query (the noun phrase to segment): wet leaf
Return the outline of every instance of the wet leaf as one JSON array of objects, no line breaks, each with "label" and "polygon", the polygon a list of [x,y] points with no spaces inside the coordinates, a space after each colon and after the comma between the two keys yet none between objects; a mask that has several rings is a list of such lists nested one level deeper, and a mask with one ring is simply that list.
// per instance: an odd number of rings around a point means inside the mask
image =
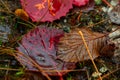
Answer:
[{"label": "wet leaf", "polygon": [[105,34],[95,32],[91,32],[90,30],[82,28],[80,29],[77,28],[77,29],[70,30],[72,31],[69,33],[65,33],[64,37],[60,38],[59,44],[57,45],[58,51],[57,49],[57,54],[58,58],[66,62],[75,62],[82,61],[90,59],[90,58],[87,51],[85,47],[82,39],[78,32],[78,31],[82,31],[83,34],[89,49],[93,59],[97,58],[100,54],[99,53],[102,47],[104,47],[107,43],[107,36],[106,38]]},{"label": "wet leaf", "polygon": [[48,3],[48,0],[21,0],[21,3],[23,7],[28,14],[32,20],[32,21],[37,22],[42,21],[40,22],[50,21],[51,22],[55,20],[60,18],[61,17],[66,15],[66,14],[69,10],[70,9],[72,8],[72,4],[73,0],[50,0],[50,3]]},{"label": "wet leaf", "polygon": [[86,5],[89,1],[90,0],[73,0],[73,4],[77,6],[82,6]]},{"label": "wet leaf", "polygon": [[[53,28],[49,28],[43,27],[42,28],[38,27],[37,28],[31,31],[25,35],[23,37],[21,41],[21,43],[19,47],[18,46],[18,51],[19,51],[28,56],[38,64],[39,64],[39,65],[43,70],[48,71],[54,70],[56,72],[46,72],[47,74],[52,75],[57,75],[61,74],[62,75],[66,73],[67,73],[67,71],[65,72],[60,72],[56,70],[67,70],[75,68],[75,63],[66,63],[61,60],[57,59],[56,52],[56,46],[55,48],[56,43],[58,43],[60,37],[63,36],[63,32],[64,31]],[[17,57],[16,57],[21,63],[22,64],[26,66],[27,66],[28,70],[37,71],[38,71],[36,67],[33,65],[32,64],[29,59],[24,56],[19,54],[20,53],[17,53]]]},{"label": "wet leaf", "polygon": [[77,11],[78,13],[78,11],[85,12],[89,12],[89,11],[94,9],[95,1],[93,0],[89,0],[87,4],[86,5],[74,8],[73,11]]}]

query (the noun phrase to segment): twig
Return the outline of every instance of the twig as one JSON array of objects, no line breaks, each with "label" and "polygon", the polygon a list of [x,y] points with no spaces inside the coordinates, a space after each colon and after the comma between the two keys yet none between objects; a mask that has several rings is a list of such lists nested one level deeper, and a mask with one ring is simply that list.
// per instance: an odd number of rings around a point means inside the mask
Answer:
[{"label": "twig", "polygon": [[114,7],[106,0],[101,0],[110,7]]},{"label": "twig", "polygon": [[[9,72],[9,70],[7,68],[5,76],[5,80],[8,80],[8,77],[7,76]],[[8,63],[8,68],[10,66],[10,60]]]},{"label": "twig", "polygon": [[4,70],[15,71],[20,71],[20,69],[16,69],[8,68],[0,68],[0,70]]},{"label": "twig", "polygon": [[[82,71],[87,71],[84,69],[78,69],[74,70],[57,70],[57,71],[62,72],[74,72],[79,71],[77,72]],[[56,72],[56,70],[46,70],[43,72],[54,72],[52,73]]]},{"label": "twig", "polygon": [[120,30],[120,26],[117,26],[117,28],[111,32],[109,33],[112,33],[118,30],[119,28]]},{"label": "twig", "polygon": [[119,70],[120,70],[120,68],[117,69],[103,76],[102,75],[102,79],[103,79],[112,74]]},{"label": "twig", "polygon": [[104,22],[110,19],[104,19],[99,22],[91,25],[86,26],[88,27],[92,27]]},{"label": "twig", "polygon": [[79,21],[82,14],[82,12],[80,11],[78,16],[77,19]]},{"label": "twig", "polygon": [[[96,71],[98,74],[99,72],[95,63],[92,57],[88,47],[85,40],[82,32],[80,30],[79,33],[82,39],[87,51],[90,58]],[[102,80],[101,76],[99,75],[98,75],[100,80]]]}]

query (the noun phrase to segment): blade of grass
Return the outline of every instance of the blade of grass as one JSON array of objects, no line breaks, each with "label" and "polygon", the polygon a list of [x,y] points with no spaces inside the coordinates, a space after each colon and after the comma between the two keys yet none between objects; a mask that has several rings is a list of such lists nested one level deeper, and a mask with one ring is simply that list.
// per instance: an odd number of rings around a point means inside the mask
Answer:
[{"label": "blade of grass", "polygon": [[6,4],[2,1],[4,0],[0,0],[0,1],[8,11],[8,12],[12,12],[11,11],[8,7],[9,6],[5,5]]}]

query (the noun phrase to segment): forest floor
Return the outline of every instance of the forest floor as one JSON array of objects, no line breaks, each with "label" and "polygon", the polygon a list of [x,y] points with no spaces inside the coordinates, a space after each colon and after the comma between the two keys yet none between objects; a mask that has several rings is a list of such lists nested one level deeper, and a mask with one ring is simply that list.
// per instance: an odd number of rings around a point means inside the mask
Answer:
[{"label": "forest floor", "polygon": [[[102,80],[120,80],[120,28],[119,24],[116,24],[110,21],[109,17],[113,15],[108,15],[108,14],[105,9],[109,9],[109,5],[105,4],[104,2],[98,3],[94,3],[95,5],[92,4],[92,6],[86,7],[82,9],[83,11],[85,8],[89,9],[89,10],[81,12],[81,10],[81,9],[75,7],[68,13],[66,14],[68,15],[52,22],[37,23],[33,22],[30,20],[26,22],[19,17],[14,14],[15,10],[17,9],[21,9],[20,1],[18,0],[0,0],[0,80],[46,80],[46,78],[41,75],[41,73],[37,72],[26,72],[25,69],[13,55],[17,51],[16,48],[20,44],[18,44],[22,37],[28,32],[32,29],[34,29],[31,24],[38,25],[44,25],[42,24],[48,25],[52,25],[53,27],[62,29],[66,32],[68,32],[72,29],[77,27],[80,28],[84,26],[84,27],[89,28],[94,32],[103,33],[109,33],[108,35],[111,41],[114,42],[117,47],[115,50],[114,55],[111,57],[100,56],[95,59],[94,58],[95,65],[96,65],[99,72],[101,72],[97,74],[95,70],[95,67],[91,60],[84,61],[76,63],[76,68],[63,76],[63,79],[66,80],[101,80],[99,79],[99,75],[101,76]],[[51,76],[49,77],[53,80],[59,80],[59,77],[57,76]],[[112,0],[108,0],[109,4]],[[108,51],[107,55],[111,54]],[[120,18],[120,15],[118,15],[119,16]]]}]

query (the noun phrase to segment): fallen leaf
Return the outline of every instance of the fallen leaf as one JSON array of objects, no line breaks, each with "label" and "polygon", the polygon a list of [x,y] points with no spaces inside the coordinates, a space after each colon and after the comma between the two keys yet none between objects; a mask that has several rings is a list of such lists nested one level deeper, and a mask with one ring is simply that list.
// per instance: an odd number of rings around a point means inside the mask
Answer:
[{"label": "fallen leaf", "polygon": [[89,0],[89,1],[86,5],[78,7],[76,7],[72,10],[75,12],[80,12],[78,11],[84,12],[88,12],[94,9],[95,1],[93,0]]},{"label": "fallen leaf", "polygon": [[90,1],[88,0],[73,0],[73,4],[80,7],[81,6],[87,5],[86,4]]},{"label": "fallen leaf", "polygon": [[[61,60],[57,59],[56,52],[56,46],[55,48],[56,43],[58,43],[60,37],[63,36],[63,32],[64,31],[60,30],[54,28],[38,27],[33,30],[32,30],[25,35],[23,37],[21,41],[21,43],[19,47],[17,48],[19,52],[21,52],[26,55],[33,60],[49,75],[63,75],[69,71],[61,72],[57,71],[59,70],[67,70],[75,68],[75,63],[68,63],[64,62]],[[15,55],[17,55],[16,57],[20,63],[27,67],[28,70],[37,71],[39,70],[31,63],[29,59],[22,55],[18,53]],[[50,71],[52,72],[49,72]]]},{"label": "fallen leaf", "polygon": [[28,14],[34,23],[35,22],[40,22],[38,21],[43,22],[47,21],[51,22],[58,19],[63,16],[65,16],[68,11],[69,13],[69,9],[73,8],[72,7],[73,0],[50,0],[49,4],[48,1],[49,0],[21,0],[22,7],[23,7]]},{"label": "fallen leaf", "polygon": [[64,37],[60,38],[60,40],[57,46],[57,54],[58,58],[66,62],[77,62],[86,60],[90,59],[90,58],[87,51],[85,47],[82,39],[78,32],[81,31],[82,31],[83,34],[86,41],[87,45],[89,49],[93,59],[98,58],[96,57],[100,56],[100,52],[103,46],[104,47],[106,44],[107,46],[107,39],[108,39],[106,35],[101,33],[93,32],[87,29],[83,28],[79,29],[78,28],[71,30],[71,32],[69,33],[65,33]]},{"label": "fallen leaf", "polygon": [[29,19],[29,17],[27,13],[22,9],[16,9],[15,12],[15,14],[21,18],[22,19],[26,21],[30,20]]}]

